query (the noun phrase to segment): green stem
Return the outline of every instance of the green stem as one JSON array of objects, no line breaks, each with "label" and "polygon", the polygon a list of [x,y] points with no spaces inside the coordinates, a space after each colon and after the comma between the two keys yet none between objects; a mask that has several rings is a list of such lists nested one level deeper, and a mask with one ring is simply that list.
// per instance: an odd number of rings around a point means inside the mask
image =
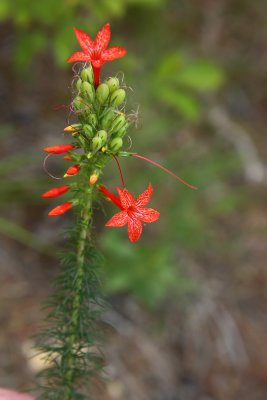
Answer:
[{"label": "green stem", "polygon": [[82,292],[82,287],[84,279],[85,252],[86,242],[88,239],[89,226],[91,221],[92,213],[92,189],[91,191],[86,193],[85,205],[81,212],[81,228],[78,240],[77,257],[77,270],[73,289],[74,297],[73,295],[72,309],[70,319],[70,329],[71,333],[68,342],[68,352],[62,360],[63,368],[66,373],[66,384],[62,400],[71,400],[72,396],[75,377],[74,374],[74,365],[76,352],[75,347],[78,341],[79,323],[80,311]]}]

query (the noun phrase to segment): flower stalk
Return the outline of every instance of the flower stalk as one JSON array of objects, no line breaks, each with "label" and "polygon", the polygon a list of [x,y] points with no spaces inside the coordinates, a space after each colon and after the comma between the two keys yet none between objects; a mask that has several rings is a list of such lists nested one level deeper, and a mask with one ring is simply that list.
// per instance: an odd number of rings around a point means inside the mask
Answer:
[{"label": "flower stalk", "polygon": [[[100,362],[97,350],[100,336],[98,329],[100,307],[102,303],[97,270],[99,258],[95,249],[92,237],[93,204],[102,197],[109,200],[120,210],[105,225],[109,227],[122,227],[127,225],[130,242],[138,242],[145,224],[159,220],[160,212],[147,207],[153,192],[151,183],[136,199],[126,187],[118,158],[120,156],[133,156],[149,162],[167,172],[194,190],[195,188],[159,164],[138,154],[123,151],[124,138],[130,125],[130,119],[125,112],[126,89],[115,76],[100,83],[100,70],[105,62],[124,56],[127,51],[123,48],[115,46],[107,48],[110,40],[110,27],[107,23],[98,33],[93,41],[89,35],[81,30],[75,29],[76,36],[83,51],[78,52],[69,57],[68,62],[83,61],[83,66],[75,80],[75,94],[70,107],[72,116],[75,120],[74,124],[69,124],[64,130],[69,136],[71,143],[60,144],[43,149],[47,154],[45,160],[52,155],[60,155],[65,161],[74,161],[63,176],[68,179],[69,184],[53,188],[42,195],[43,199],[67,196],[66,201],[49,211],[48,216],[58,217],[72,209],[76,218],[68,234],[69,244],[62,259],[62,269],[55,283],[55,291],[48,303],[49,311],[46,326],[38,338],[38,347],[42,354],[46,354],[47,366],[39,375],[39,400],[80,400],[87,399],[86,388],[91,376],[99,370]],[[116,161],[123,188],[117,188],[119,196],[113,194],[103,185],[102,178],[104,170],[108,163]]]},{"label": "flower stalk", "polygon": [[90,230],[89,228],[92,218],[92,189],[89,189],[86,194],[85,203],[84,207],[81,211],[81,219],[80,232],[77,245],[77,268],[73,290],[73,300],[70,321],[70,335],[67,343],[68,349],[65,356],[62,359],[62,368],[66,374],[66,383],[62,400],[71,400],[73,395],[73,388],[75,381],[75,359],[77,355],[76,350],[78,344],[79,346],[79,325],[80,311],[82,299],[82,287],[84,283],[84,278],[85,270],[84,266],[85,260],[85,255],[86,241],[90,239],[89,234]]}]

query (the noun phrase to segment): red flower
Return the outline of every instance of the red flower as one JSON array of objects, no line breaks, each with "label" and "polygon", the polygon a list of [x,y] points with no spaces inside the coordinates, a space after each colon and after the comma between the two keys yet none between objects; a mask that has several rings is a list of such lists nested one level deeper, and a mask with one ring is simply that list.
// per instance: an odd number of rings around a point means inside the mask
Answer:
[{"label": "red flower", "polygon": [[66,212],[72,207],[73,203],[71,202],[66,202],[58,206],[51,210],[48,214],[50,216],[56,216],[64,214]]},{"label": "red flower", "polygon": [[110,24],[108,23],[98,32],[94,41],[91,38],[87,33],[81,30],[74,28],[75,33],[78,41],[83,51],[74,53],[68,58],[67,62],[71,62],[82,61],[91,62],[94,73],[95,87],[99,85],[100,70],[102,66],[106,61],[110,61],[123,56],[126,54],[126,50],[122,47],[114,46],[107,49],[110,39]]},{"label": "red flower", "polygon": [[122,210],[113,216],[104,226],[117,227],[121,227],[128,224],[128,235],[131,241],[135,242],[139,239],[142,232],[142,222],[146,223],[150,223],[154,222],[159,218],[160,214],[159,212],[151,208],[146,208],[143,206],[147,205],[153,192],[153,188],[150,183],[146,190],[138,196],[135,200],[132,194],[126,189],[117,188],[119,194],[119,198],[107,190],[104,186],[100,186],[100,191],[106,195],[114,204]]},{"label": "red flower", "polygon": [[63,145],[58,145],[50,147],[44,148],[44,151],[48,153],[57,154],[61,154],[65,152],[67,152],[75,148],[76,147],[70,144],[61,144]]},{"label": "red flower", "polygon": [[65,186],[56,187],[58,188],[53,188],[48,191],[44,193],[43,193],[41,197],[46,198],[52,198],[57,197],[65,193],[69,190],[70,186],[68,185],[63,185]]}]

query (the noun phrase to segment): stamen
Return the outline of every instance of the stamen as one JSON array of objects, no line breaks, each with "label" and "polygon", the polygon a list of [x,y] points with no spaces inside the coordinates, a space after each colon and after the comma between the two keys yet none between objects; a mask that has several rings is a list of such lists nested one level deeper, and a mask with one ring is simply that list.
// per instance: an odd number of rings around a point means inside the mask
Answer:
[{"label": "stamen", "polygon": [[59,180],[64,178],[60,177],[57,177],[51,174],[48,170],[46,166],[47,159],[53,154],[51,153],[49,153],[49,155],[48,153],[44,159],[43,164],[43,168],[46,174],[52,178],[55,179]]},{"label": "stamen", "polygon": [[117,166],[119,170],[121,180],[123,187],[124,188],[125,188],[125,184],[121,168],[118,160],[116,156],[112,155],[112,156],[116,162]]},{"label": "stamen", "polygon": [[169,174],[178,180],[185,185],[189,187],[194,190],[197,190],[197,187],[191,185],[175,174],[171,171],[154,161],[143,156],[139,155],[135,153],[131,155],[137,158],[142,159],[161,169]]}]

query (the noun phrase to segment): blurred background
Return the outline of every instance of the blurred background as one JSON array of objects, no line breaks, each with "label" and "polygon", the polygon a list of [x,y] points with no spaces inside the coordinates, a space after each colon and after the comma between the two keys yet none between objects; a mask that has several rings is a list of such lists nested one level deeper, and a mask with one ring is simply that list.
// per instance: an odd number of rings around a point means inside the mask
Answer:
[{"label": "blurred background", "polygon": [[[107,215],[97,212],[94,223],[98,245],[104,256],[105,279],[104,290],[111,305],[103,317],[106,333],[104,383],[97,383],[93,390],[93,399],[106,400],[262,400],[267,398],[267,334],[266,297],[267,175],[266,163],[267,89],[267,3],[263,0],[198,0],[45,0],[0,0],[0,40],[1,62],[0,89],[1,116],[0,129],[0,237],[0,386],[23,390],[29,388],[41,362],[32,356],[32,335],[37,332],[44,317],[40,304],[52,290],[52,281],[60,268],[55,253],[65,245],[62,232],[72,219],[71,214],[49,220],[47,213],[54,203],[40,198],[40,194],[54,185],[53,181],[43,172],[43,147],[64,141],[62,134],[66,121],[71,94],[72,66],[64,62],[68,56],[79,49],[72,28],[77,26],[94,36],[103,24],[110,21],[112,32],[111,45],[125,46],[128,51],[127,57],[104,65],[102,79],[117,73],[129,88],[127,109],[136,116],[136,124],[131,129],[134,150],[163,164],[200,189],[195,193],[160,170],[137,159],[123,159],[121,163],[127,185],[137,196],[151,181],[155,190],[151,206],[161,211],[161,221],[147,227],[138,244],[130,243],[124,229],[106,229],[103,224],[115,210],[107,205]],[[110,189],[121,183],[115,165],[106,173],[105,182]],[[48,166],[59,176],[67,168],[59,158]]]}]

